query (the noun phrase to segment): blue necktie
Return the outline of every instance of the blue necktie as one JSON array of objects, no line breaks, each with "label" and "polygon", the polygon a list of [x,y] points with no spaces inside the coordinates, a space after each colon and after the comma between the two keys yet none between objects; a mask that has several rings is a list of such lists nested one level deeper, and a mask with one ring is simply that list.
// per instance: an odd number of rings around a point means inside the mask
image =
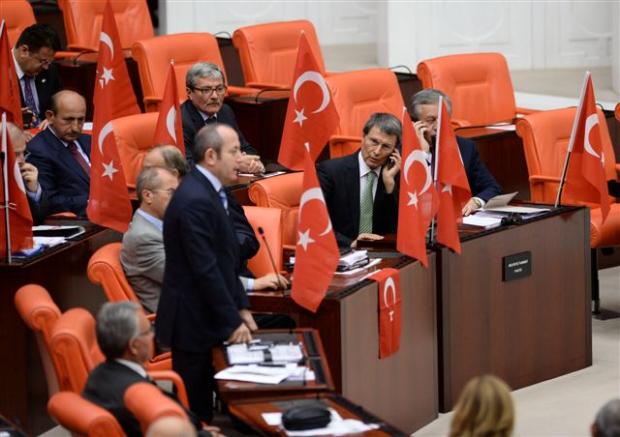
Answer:
[{"label": "blue necktie", "polygon": [[227,213],[228,213],[228,201],[226,193],[223,187],[219,189],[218,194],[220,198],[222,204]]},{"label": "blue necktie", "polygon": [[33,115],[31,126],[36,127],[39,123],[38,116],[38,112],[33,93],[31,85],[31,81],[29,76],[23,75],[22,79],[24,83],[24,100],[27,107],[32,111]]}]

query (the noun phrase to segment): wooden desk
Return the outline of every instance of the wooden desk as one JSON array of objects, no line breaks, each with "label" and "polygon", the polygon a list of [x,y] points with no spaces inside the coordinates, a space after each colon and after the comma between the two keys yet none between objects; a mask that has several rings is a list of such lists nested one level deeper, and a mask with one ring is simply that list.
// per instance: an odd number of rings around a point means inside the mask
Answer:
[{"label": "wooden desk", "polygon": [[[287,337],[291,337],[302,345],[305,365],[315,373],[315,379],[311,381],[284,381],[279,384],[259,384],[246,382],[226,380],[217,380],[218,392],[222,399],[228,403],[235,400],[282,397],[288,395],[297,395],[311,393],[315,395],[320,392],[333,391],[334,386],[318,331],[311,329],[295,329],[293,333],[286,330],[271,330],[259,331],[254,337],[269,341],[277,341]],[[216,373],[230,366],[229,365],[224,346],[213,349],[213,360]]]},{"label": "wooden desk", "polygon": [[242,401],[229,404],[230,412],[247,424],[259,435],[282,436],[287,435],[276,427],[267,425],[262,417],[262,413],[273,412],[282,412],[291,407],[299,405],[303,402],[318,402],[337,411],[343,419],[357,419],[367,423],[379,423],[381,428],[362,434],[368,436],[394,436],[403,437],[407,435],[359,406],[336,394],[321,394],[317,396],[307,395],[303,397],[292,397],[280,399],[276,401]]},{"label": "wooden desk", "polygon": [[[504,379],[512,389],[518,389],[592,365],[589,209],[566,207],[524,224],[485,232],[470,233],[462,238],[462,254],[458,255],[444,248],[438,251],[439,364],[440,412],[451,410],[464,386],[471,377],[491,372]],[[531,252],[531,276],[505,282],[502,278],[502,261],[504,257],[526,251]]]},{"label": "wooden desk", "polygon": [[317,328],[321,335],[336,388],[346,398],[410,433],[437,418],[437,343],[435,309],[435,254],[430,254],[428,269],[423,268],[418,262],[391,251],[381,267],[394,267],[400,270],[402,309],[402,328],[400,349],[397,354],[381,361],[378,357],[378,338],[377,283],[357,278],[335,280],[316,314],[310,312],[296,305],[290,298],[279,293],[255,292],[250,295],[251,309],[261,312],[285,313],[291,315],[301,327]]},{"label": "wooden desk", "polygon": [[87,227],[87,233],[60,247],[55,247],[30,260],[9,265],[0,262],[0,276],[2,280],[0,296],[0,385],[0,412],[32,434],[39,434],[55,425],[47,415],[46,406],[48,398],[47,387],[35,338],[17,313],[14,302],[14,295],[18,288],[29,283],[39,284],[46,288],[59,308],[64,311],[72,307],[83,307],[94,313],[106,299],[99,287],[90,283],[85,275],[88,261],[93,252],[103,245],[113,241],[119,241],[121,235],[93,224],[78,223]]}]

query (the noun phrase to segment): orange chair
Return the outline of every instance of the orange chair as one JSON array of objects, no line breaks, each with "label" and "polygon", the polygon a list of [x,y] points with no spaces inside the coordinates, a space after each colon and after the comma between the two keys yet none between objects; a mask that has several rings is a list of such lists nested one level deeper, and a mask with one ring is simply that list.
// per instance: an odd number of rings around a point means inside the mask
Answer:
[{"label": "orange chair", "polygon": [[46,378],[49,397],[58,391],[58,380],[56,370],[57,366],[51,354],[51,335],[52,329],[59,318],[60,318],[61,312],[48,293],[43,287],[35,284],[29,284],[20,287],[15,294],[14,300],[17,311],[29,328],[34,331]]},{"label": "orange chair", "polygon": [[518,113],[529,113],[533,111],[516,107],[512,82],[506,61],[503,55],[499,53],[471,53],[438,57],[422,61],[418,64],[417,75],[422,82],[423,88],[433,88],[441,90],[452,99],[452,121],[456,127],[483,126],[504,122],[512,123]]},{"label": "orange chair", "polygon": [[5,20],[5,24],[7,27],[8,40],[11,47],[14,46],[24,29],[32,25],[36,24],[36,20],[33,11],[32,7],[27,0],[13,0],[9,1],[0,1],[0,21]]},{"label": "orange chair", "polygon": [[620,103],[618,103],[615,108],[615,116],[618,121],[620,121]]},{"label": "orange chair", "polygon": [[[225,68],[216,38],[210,33],[203,32],[201,33],[183,33],[164,35],[138,41],[133,44],[132,55],[138,65],[141,84],[144,96],[144,103],[146,111],[157,111],[162,98],[166,82],[169,62],[174,59],[174,67],[176,75],[179,98],[183,101],[187,98],[185,83],[185,76],[190,67],[198,61],[208,61],[218,65],[226,77]],[[229,86],[228,94],[242,94],[255,93],[256,89]]]},{"label": "orange chair", "polygon": [[[271,251],[276,270],[280,271],[282,267],[282,210],[278,208],[271,208],[251,206],[243,206],[244,211],[247,218],[258,238],[260,243],[260,247],[258,253],[248,261],[248,268],[257,278],[273,272],[273,268],[268,250]],[[263,229],[265,238],[270,248],[267,248],[258,231],[259,226]]]},{"label": "orange chair", "polygon": [[155,145],[153,142],[159,112],[152,112],[150,113],[138,114],[117,118],[112,121],[114,133],[120,158],[122,163],[127,185],[130,188],[135,188],[136,181],[139,174],[142,169],[142,165],[145,154]]},{"label": "orange chair", "polygon": [[299,35],[303,31],[307,38],[321,73],[325,73],[324,62],[316,33],[313,24],[306,20],[267,23],[239,28],[233,33],[233,43],[239,52],[240,60],[246,86],[257,88],[290,89],[297,57]]},{"label": "orange chair", "polygon": [[111,413],[83,398],[79,394],[67,391],[63,391],[56,394],[49,400],[47,408],[50,415],[55,421],[75,435],[94,437],[124,437],[125,435],[120,425]]},{"label": "orange chair", "polygon": [[145,434],[150,425],[157,420],[164,417],[174,416],[189,421],[187,415],[181,406],[165,395],[156,387],[148,383],[137,383],[129,387],[126,391],[124,397],[124,403],[127,408],[136,418],[140,424],[142,430]]},{"label": "orange chair", "polygon": [[278,208],[282,210],[282,243],[285,248],[295,248],[297,240],[297,220],[299,203],[303,187],[303,172],[290,173],[253,182],[248,189],[248,194],[251,201],[256,205],[262,207]]},{"label": "orange chair", "polygon": [[363,127],[372,113],[379,112],[391,113],[401,120],[403,112],[404,104],[396,76],[393,72],[387,69],[370,69],[359,71],[348,72],[326,77],[326,81],[332,94],[332,98],[340,118],[340,123],[335,135],[329,140],[330,156],[333,158],[347,155],[357,150],[360,145]]}]

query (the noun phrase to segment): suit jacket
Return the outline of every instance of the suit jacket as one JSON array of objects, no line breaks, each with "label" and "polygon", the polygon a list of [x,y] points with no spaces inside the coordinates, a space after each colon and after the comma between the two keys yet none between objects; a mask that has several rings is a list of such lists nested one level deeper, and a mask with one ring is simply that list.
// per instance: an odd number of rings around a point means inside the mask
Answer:
[{"label": "suit jacket", "polygon": [[[82,396],[86,399],[107,410],[116,418],[128,437],[137,436],[142,436],[139,423],[135,417],[125,406],[123,397],[126,391],[132,384],[149,381],[133,370],[122,364],[113,360],[100,363],[89,375]],[[183,407],[197,430],[202,428],[200,421],[194,414]],[[162,390],[164,394],[179,403],[175,395],[166,391]]]},{"label": "suit jacket", "polygon": [[157,311],[156,336],[160,344],[191,353],[204,353],[205,349],[226,340],[242,323],[238,310],[249,307],[248,299],[239,279],[240,258],[237,240],[232,223],[215,190],[209,181],[197,168],[193,168],[178,187],[167,209],[164,220],[164,241],[166,261],[163,286]]},{"label": "suit jacket", "polygon": [[165,262],[165,252],[162,232],[154,225],[139,214],[135,213],[127,231],[123,236],[121,252],[121,262],[127,278],[142,305],[150,313],[156,312],[163,281]]},{"label": "suit jacket", "polygon": [[[66,211],[70,211],[80,216],[86,216],[85,212],[89,195],[90,181],[90,175],[85,173],[68,149],[48,128],[36,135],[26,146],[30,154],[28,160],[39,170],[39,182],[47,198],[50,214]],[[90,159],[91,135],[80,135],[78,141]]]},{"label": "suit jacket", "polygon": [[247,268],[247,261],[254,256],[258,252],[260,245],[255,233],[245,214],[243,209],[234,196],[227,190],[229,216],[232,220],[239,247],[239,253],[241,265],[240,268],[240,275],[247,278],[249,277],[253,278],[254,274]]},{"label": "suit jacket", "polygon": [[[42,70],[35,78],[35,85],[39,106],[39,113],[37,114],[40,120],[45,119],[45,113],[51,106],[51,97],[63,88],[59,71],[57,66],[52,62],[47,70]],[[20,94],[22,107],[26,106],[22,89],[20,83]]]},{"label": "suit jacket", "polygon": [[481,160],[474,142],[468,139],[460,137],[456,137],[459,148],[470,187],[472,195],[481,199],[486,202],[493,197],[501,193],[502,191],[500,186]]},{"label": "suit jacket", "polygon": [[48,214],[48,203],[45,194],[42,189],[41,197],[38,202],[34,200],[29,196],[27,196],[29,206],[33,221],[33,225],[41,225]]},{"label": "suit jacket", "polygon": [[[185,148],[188,161],[194,162],[192,154],[195,137],[197,133],[205,124],[203,117],[190,100],[188,99],[181,105],[183,132]],[[236,131],[239,137],[242,153],[257,155],[258,153],[245,138],[240,129],[233,111],[229,105],[224,104],[216,115],[218,123],[229,125]]]},{"label": "suit jacket", "polygon": [[[335,233],[338,245],[348,247],[359,234],[360,204],[360,173],[358,157],[359,151],[355,153],[341,158],[321,162],[318,166],[317,173]],[[374,200],[373,213],[373,233],[382,234],[395,233],[397,228],[398,212],[398,200],[399,196],[398,181],[394,190],[391,194],[387,194],[381,175],[377,180],[377,187]]]}]

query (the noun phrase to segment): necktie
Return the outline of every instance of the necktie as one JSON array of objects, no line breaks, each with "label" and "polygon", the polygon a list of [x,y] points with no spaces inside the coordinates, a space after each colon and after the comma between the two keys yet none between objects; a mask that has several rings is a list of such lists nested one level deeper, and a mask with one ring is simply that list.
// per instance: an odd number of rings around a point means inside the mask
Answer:
[{"label": "necktie", "polygon": [[369,171],[365,177],[365,183],[361,194],[360,205],[360,210],[359,233],[372,233],[373,229],[373,208],[374,204],[373,197],[373,184],[377,174],[373,171]]},{"label": "necktie", "polygon": [[33,93],[31,85],[31,80],[30,76],[23,75],[22,79],[24,83],[24,100],[27,107],[32,111],[33,115],[31,126],[35,127],[39,124],[38,117],[38,112]]},{"label": "necktie", "polygon": [[78,149],[77,144],[76,146],[75,142],[72,142],[68,144],[68,148],[73,157],[84,171],[86,175],[90,175],[90,167]]},{"label": "necktie", "polygon": [[220,198],[222,204],[227,213],[228,213],[228,201],[226,193],[223,187],[219,189],[218,194]]},{"label": "necktie", "polygon": [[215,116],[212,116],[205,119],[205,125],[212,124],[217,122],[217,120]]}]

